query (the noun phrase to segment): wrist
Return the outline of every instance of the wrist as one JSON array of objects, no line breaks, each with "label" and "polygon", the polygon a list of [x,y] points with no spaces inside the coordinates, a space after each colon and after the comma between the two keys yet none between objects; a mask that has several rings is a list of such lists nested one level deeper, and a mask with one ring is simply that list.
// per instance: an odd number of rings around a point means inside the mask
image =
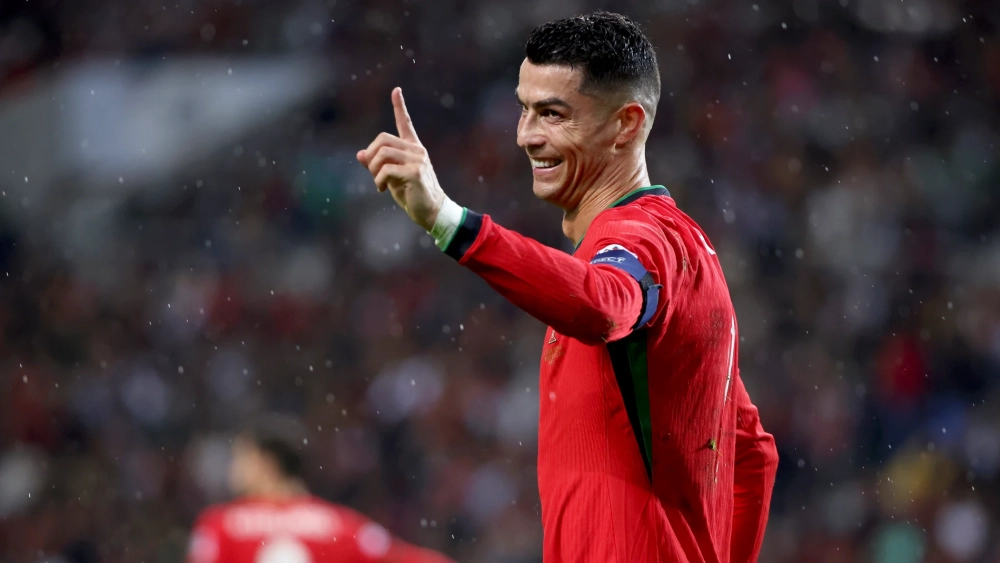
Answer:
[{"label": "wrist", "polygon": [[466,210],[446,196],[444,201],[439,209],[433,225],[427,232],[435,239],[435,243],[441,250],[445,250],[455,235],[464,220]]}]

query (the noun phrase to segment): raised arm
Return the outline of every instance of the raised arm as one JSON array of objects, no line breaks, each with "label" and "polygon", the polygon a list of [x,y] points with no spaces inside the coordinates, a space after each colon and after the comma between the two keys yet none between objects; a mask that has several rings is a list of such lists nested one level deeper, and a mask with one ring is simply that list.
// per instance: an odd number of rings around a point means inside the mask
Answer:
[{"label": "raised arm", "polygon": [[622,338],[651,319],[657,310],[661,289],[645,264],[664,262],[653,257],[657,251],[652,243],[644,239],[643,224],[626,220],[596,222],[588,236],[594,242],[582,250],[582,259],[548,247],[502,227],[487,217],[464,210],[460,224],[452,239],[445,246],[445,252],[482,277],[509,301],[562,334],[594,345]]},{"label": "raised arm", "polygon": [[648,322],[656,311],[662,282],[649,270],[664,262],[635,228],[636,241],[630,238],[628,221],[612,226],[591,226],[590,243],[603,242],[586,261],[548,247],[497,225],[490,218],[463,209],[446,196],[439,184],[425,149],[418,138],[399,89],[393,89],[392,98],[398,135],[382,133],[364,150],[358,152],[358,160],[370,170],[379,191],[389,191],[397,204],[405,210],[412,220],[433,235],[441,248],[477,273],[513,303],[561,333],[591,344],[597,344],[623,337],[636,327]]}]

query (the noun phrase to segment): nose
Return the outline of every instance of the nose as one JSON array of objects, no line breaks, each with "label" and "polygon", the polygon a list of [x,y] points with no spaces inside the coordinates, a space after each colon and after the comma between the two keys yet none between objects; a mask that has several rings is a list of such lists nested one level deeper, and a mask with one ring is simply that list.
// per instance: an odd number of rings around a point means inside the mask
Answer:
[{"label": "nose", "polygon": [[522,113],[518,124],[517,135],[517,143],[520,148],[527,149],[538,148],[544,145],[545,141],[539,126],[539,120],[532,110]]}]

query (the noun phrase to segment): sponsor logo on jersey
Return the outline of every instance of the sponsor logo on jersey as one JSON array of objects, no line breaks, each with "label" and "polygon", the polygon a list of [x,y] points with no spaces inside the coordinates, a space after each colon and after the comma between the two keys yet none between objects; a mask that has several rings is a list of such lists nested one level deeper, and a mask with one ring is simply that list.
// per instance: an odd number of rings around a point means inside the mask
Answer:
[{"label": "sponsor logo on jersey", "polygon": [[259,506],[241,506],[229,509],[224,516],[224,524],[228,532],[235,537],[248,537],[282,535],[287,535],[302,538],[327,538],[343,530],[343,524],[338,515],[325,507],[315,506],[299,506],[291,508]]}]

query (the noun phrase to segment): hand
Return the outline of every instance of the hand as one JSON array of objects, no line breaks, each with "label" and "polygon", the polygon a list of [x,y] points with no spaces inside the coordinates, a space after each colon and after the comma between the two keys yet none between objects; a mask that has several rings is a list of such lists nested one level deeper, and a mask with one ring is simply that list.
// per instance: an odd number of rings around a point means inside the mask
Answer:
[{"label": "hand", "polygon": [[379,192],[389,190],[394,200],[409,216],[418,225],[429,231],[433,227],[439,211],[446,198],[434,172],[427,151],[419,140],[405,105],[401,89],[396,87],[391,94],[398,136],[383,132],[364,150],[358,152],[357,158],[372,174]]}]

